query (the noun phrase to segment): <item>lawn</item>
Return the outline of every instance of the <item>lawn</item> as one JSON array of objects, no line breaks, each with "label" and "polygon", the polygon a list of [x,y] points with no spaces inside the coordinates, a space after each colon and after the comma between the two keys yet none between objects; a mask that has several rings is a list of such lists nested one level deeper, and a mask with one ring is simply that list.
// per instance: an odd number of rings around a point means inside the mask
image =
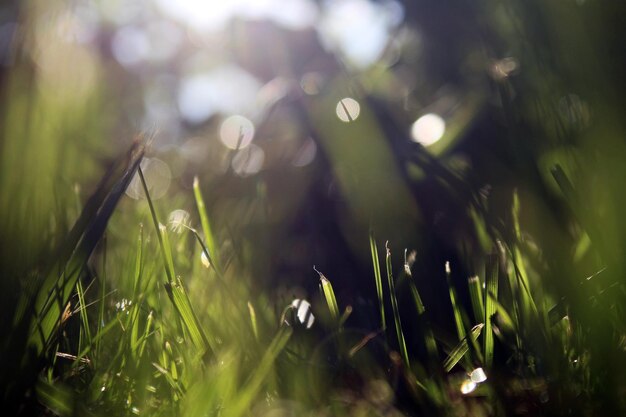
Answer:
[{"label": "lawn", "polygon": [[612,1],[371,1],[367,0],[231,2],[144,0],[131,4],[78,0],[74,2],[8,2],[0,7],[0,306],[0,386],[6,415],[285,416],[626,416],[626,231],[624,85],[624,6]]}]

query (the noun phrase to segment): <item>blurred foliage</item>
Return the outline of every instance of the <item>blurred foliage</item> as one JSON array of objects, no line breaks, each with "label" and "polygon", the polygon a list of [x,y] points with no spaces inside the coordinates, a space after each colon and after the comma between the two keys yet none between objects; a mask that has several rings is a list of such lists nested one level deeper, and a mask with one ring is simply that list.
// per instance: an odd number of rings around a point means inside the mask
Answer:
[{"label": "blurred foliage", "polygon": [[625,412],[626,326],[625,297],[626,199],[623,190],[626,127],[622,115],[625,108],[624,3],[599,0],[371,1],[367,0],[228,2],[145,0],[133,2],[84,0],[68,2],[32,0],[0,3],[0,236],[2,393],[8,414],[172,414],[466,415],[618,415]]}]

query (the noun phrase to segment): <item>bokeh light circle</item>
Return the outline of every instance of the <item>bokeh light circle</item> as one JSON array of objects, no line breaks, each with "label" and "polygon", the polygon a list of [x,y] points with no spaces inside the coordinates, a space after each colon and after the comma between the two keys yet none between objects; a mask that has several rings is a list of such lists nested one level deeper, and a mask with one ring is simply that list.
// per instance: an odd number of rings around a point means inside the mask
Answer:
[{"label": "bokeh light circle", "polygon": [[414,141],[428,147],[441,139],[445,131],[446,126],[444,120],[439,115],[432,113],[428,113],[417,119],[413,124],[411,128],[411,136]]},{"label": "bokeh light circle", "polygon": [[253,123],[248,119],[240,115],[233,115],[224,120],[221,125],[220,132],[220,138],[223,144],[227,147],[234,150],[246,148],[251,144],[255,131]]},{"label": "bokeh light circle", "polygon": [[356,100],[352,98],[347,97],[342,99],[337,103],[336,108],[336,114],[338,118],[342,121],[347,123],[354,121],[359,117],[360,113],[360,104]]}]

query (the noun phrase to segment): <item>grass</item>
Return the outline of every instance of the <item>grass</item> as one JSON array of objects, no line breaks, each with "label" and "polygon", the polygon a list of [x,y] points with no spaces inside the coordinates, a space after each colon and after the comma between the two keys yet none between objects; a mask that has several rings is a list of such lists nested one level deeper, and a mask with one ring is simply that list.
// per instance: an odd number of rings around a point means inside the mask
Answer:
[{"label": "grass", "polygon": [[[330,320],[316,322],[337,341],[328,348],[337,361],[309,363],[311,349],[296,322],[280,319],[262,298],[255,298],[245,280],[233,281],[228,271],[218,269],[219,244],[209,224],[197,178],[193,190],[204,237],[187,224],[180,234],[171,231],[161,223],[139,164],[140,156],[128,161],[117,183],[105,178],[110,191],[96,190],[66,241],[76,246],[64,267],[50,269],[60,275],[53,287],[44,283],[31,308],[31,320],[15,320],[14,337],[18,337],[20,325],[32,328],[27,342],[34,347],[21,361],[28,366],[30,353],[39,358],[37,368],[22,367],[22,372],[33,372],[36,402],[58,415],[93,414],[205,415],[214,413],[235,417],[252,414],[267,398],[289,397],[315,411],[330,407],[339,415],[352,415],[336,396],[348,387],[340,379],[355,372],[367,384],[376,381],[370,368],[385,369],[387,359],[392,365],[378,377],[382,383],[393,387],[394,373],[407,392],[385,406],[428,410],[439,415],[455,414],[448,404],[463,395],[465,407],[478,407],[486,413],[507,414],[507,401],[518,395],[538,401],[556,391],[551,381],[570,381],[558,390],[558,401],[568,401],[572,395],[592,399],[603,382],[594,377],[590,345],[583,328],[564,315],[549,320],[549,303],[536,301],[524,275],[528,274],[520,248],[500,242],[500,253],[486,256],[484,277],[474,276],[466,280],[473,320],[460,302],[447,262],[444,272],[457,343],[451,343],[446,329],[436,326],[426,306],[438,300],[422,299],[414,272],[414,258],[405,256],[400,275],[394,276],[389,242],[385,246],[386,287],[382,281],[376,240],[372,232],[369,239],[380,327],[358,341],[343,330],[353,307],[341,314],[332,284],[320,271],[320,291],[326,311],[313,310],[316,316],[329,315]],[[136,224],[137,236],[134,245],[110,251],[111,237],[101,241],[100,271],[84,272],[86,261],[101,238],[116,201],[135,170],[143,185],[151,230]],[[192,283],[176,272],[180,269],[210,279],[209,288],[200,297],[189,291]],[[330,366],[337,377],[323,382],[329,387],[307,387],[307,375]],[[372,355],[375,342],[383,346],[383,357],[369,356],[365,365],[356,359],[362,354]],[[486,370],[486,381],[473,382],[471,376],[478,368]],[[122,277],[117,289],[105,280],[113,271]],[[322,402],[315,400],[308,390],[323,390],[328,394]],[[210,260],[210,268],[198,267],[201,252]],[[178,243],[187,234],[196,245],[181,247]],[[385,322],[388,306],[394,321],[389,328]],[[398,288],[409,289],[410,298],[399,297]],[[29,401],[13,398],[14,403],[23,408]],[[374,413],[381,404],[369,403],[366,408]],[[405,333],[421,335],[415,341],[406,339]],[[519,377],[536,385],[516,385]],[[75,238],[77,226],[82,228],[83,239]],[[508,284],[507,297],[501,298],[502,286]],[[184,267],[186,257],[194,259]]]},{"label": "grass", "polygon": [[[337,182],[332,188],[345,189],[348,208],[357,215],[361,231],[343,237],[353,251],[369,253],[370,258],[356,256],[342,263],[353,263],[358,276],[338,276],[319,272],[319,294],[279,296],[261,282],[275,259],[258,259],[254,246],[267,245],[247,222],[256,215],[268,224],[280,217],[281,207],[263,204],[263,210],[251,210],[274,191],[261,179],[251,183],[249,211],[240,221],[246,232],[234,233],[236,226],[213,214],[215,188],[195,177],[183,188],[159,200],[151,197],[149,180],[141,168],[147,140],[141,136],[119,157],[107,155],[104,173],[83,160],[83,147],[110,139],[98,124],[105,104],[98,103],[99,91],[65,103],[54,83],[37,84],[28,78],[28,71],[14,70],[6,92],[12,105],[6,108],[0,143],[1,306],[0,383],[5,415],[255,416],[254,415],[369,416],[369,415],[512,416],[513,415],[623,416],[626,412],[626,294],[620,132],[598,106],[595,116],[606,130],[576,131],[562,126],[557,104],[548,118],[540,110],[565,93],[558,91],[543,56],[535,57],[508,34],[507,42],[477,51],[490,63],[504,46],[522,60],[522,73],[531,75],[516,80],[511,75],[489,80],[491,89],[470,83],[467,90],[485,89],[468,101],[473,108],[460,127],[453,118],[446,133],[452,143],[466,133],[479,144],[478,156],[461,146],[459,158],[443,149],[436,156],[406,138],[407,146],[392,151],[401,132],[383,130],[408,115],[399,110],[384,123],[376,118],[385,114],[363,99],[358,119],[339,101],[350,123],[327,119],[322,109],[337,109],[333,94],[345,97],[344,86],[355,96],[362,89],[396,100],[397,91],[382,91],[402,80],[391,78],[392,67],[374,82],[331,83],[333,92],[312,106],[300,106],[309,133],[318,143]],[[412,202],[411,192],[445,209],[432,215],[433,223],[461,225],[442,237],[438,227],[405,225],[384,217],[404,214],[405,203]],[[425,233],[415,253],[391,240],[385,243],[391,224],[405,229],[398,236]],[[446,263],[429,257],[429,241],[459,256]],[[191,212],[188,223],[166,224],[164,213],[183,208]],[[490,19],[489,31],[516,32],[536,19],[514,19],[515,25],[500,27]],[[140,181],[145,199],[131,201],[123,198],[133,177]],[[334,259],[315,259],[315,251],[302,251],[311,266]],[[427,109],[408,94],[402,108]],[[360,286],[358,296],[347,293],[343,279]],[[292,242],[271,241],[287,254]],[[544,51],[537,43],[520,35],[523,43],[535,44],[538,56]],[[82,146],[67,139],[92,135]],[[461,66],[473,72],[475,56]],[[554,150],[577,148],[548,159]],[[304,320],[299,317],[301,306],[310,304]],[[405,205],[416,220],[417,205]],[[368,138],[368,147],[350,140]],[[399,50],[398,66],[408,65]],[[532,12],[534,6],[521,6],[521,12]],[[292,276],[275,277],[282,285]],[[498,7],[498,14],[511,12],[507,7]]]}]

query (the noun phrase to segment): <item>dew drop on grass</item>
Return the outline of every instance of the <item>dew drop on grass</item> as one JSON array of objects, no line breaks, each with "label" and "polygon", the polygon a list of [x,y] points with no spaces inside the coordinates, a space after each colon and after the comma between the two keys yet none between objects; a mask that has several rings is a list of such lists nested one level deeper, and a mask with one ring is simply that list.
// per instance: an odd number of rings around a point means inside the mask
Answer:
[{"label": "dew drop on grass", "polygon": [[201,261],[202,265],[206,268],[209,268],[210,266],[210,262],[205,252],[203,251],[201,251]]},{"label": "dew drop on grass", "polygon": [[461,393],[465,395],[470,393],[474,391],[476,389],[477,385],[476,383],[469,379],[466,379],[461,385],[460,389]]},{"label": "dew drop on grass", "polygon": [[339,119],[343,122],[348,123],[354,121],[359,117],[360,113],[360,105],[355,99],[347,97],[342,99],[337,103],[336,108],[336,114]]},{"label": "dew drop on grass", "polygon": [[294,299],[290,305],[296,310],[296,317],[299,323],[304,326],[308,329],[310,329],[314,323],[315,319],[311,309],[311,304],[307,301],[303,299]]},{"label": "dew drop on grass", "polygon": [[190,215],[186,210],[178,209],[173,211],[169,214],[168,221],[167,225],[169,230],[173,232],[178,234],[182,233],[185,228],[189,227],[190,219]]},{"label": "dew drop on grass", "polygon": [[483,369],[483,368],[480,367],[475,369],[470,373],[470,380],[475,383],[481,383],[487,380],[487,377]]},{"label": "dew drop on grass", "polygon": [[124,312],[125,311],[128,315],[128,310],[132,304],[132,300],[130,300],[123,298],[115,304],[116,309],[120,312]]}]

